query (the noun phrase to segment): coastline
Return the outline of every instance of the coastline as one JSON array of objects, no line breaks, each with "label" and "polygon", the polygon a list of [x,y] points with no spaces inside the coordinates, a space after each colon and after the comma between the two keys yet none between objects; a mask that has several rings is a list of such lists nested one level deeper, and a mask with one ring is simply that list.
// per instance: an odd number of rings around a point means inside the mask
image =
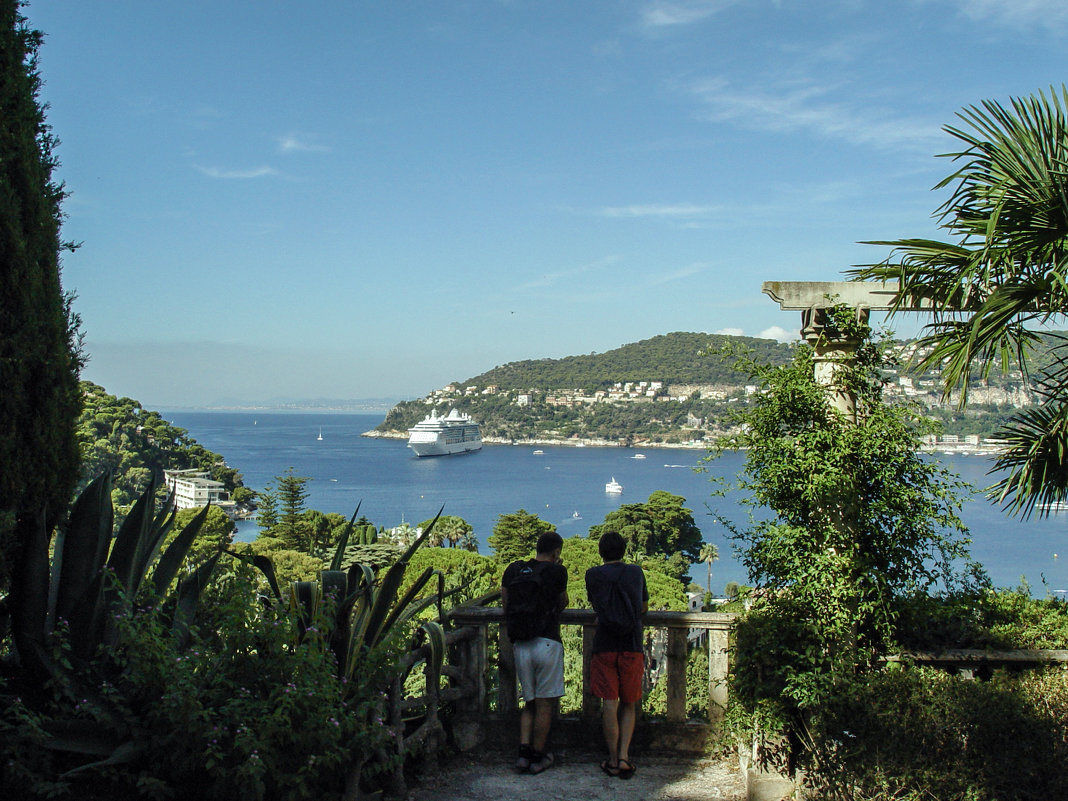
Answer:
[{"label": "coastline", "polygon": [[[705,450],[711,448],[711,443],[706,441],[693,441],[682,443],[651,442],[647,441],[624,444],[614,440],[569,438],[565,439],[547,437],[535,438],[511,439],[499,437],[483,437],[483,444],[522,446],[610,447],[638,449],[672,449]],[[919,452],[932,454],[937,453],[954,456],[997,456],[1003,449],[993,445],[947,444],[925,445],[920,445]],[[408,432],[371,430],[362,433],[361,437],[407,440]]]},{"label": "coastline", "polygon": [[[569,438],[563,439],[549,437],[514,439],[499,437],[482,437],[483,444],[493,444],[523,446],[540,445],[575,447],[601,447],[685,449],[707,449],[710,443],[704,442],[670,443],[644,441],[628,444],[624,444],[614,440]],[[362,437],[388,439],[408,439],[408,432],[371,430],[361,434]]]}]

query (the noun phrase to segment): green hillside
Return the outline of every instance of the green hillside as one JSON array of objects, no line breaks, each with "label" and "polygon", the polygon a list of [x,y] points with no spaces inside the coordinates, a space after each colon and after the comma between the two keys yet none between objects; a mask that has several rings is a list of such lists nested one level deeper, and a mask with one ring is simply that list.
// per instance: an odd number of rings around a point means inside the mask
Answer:
[{"label": "green hillside", "polygon": [[[398,437],[433,410],[443,414],[453,407],[469,414],[481,424],[484,439],[509,441],[586,439],[638,444],[645,442],[672,444],[702,440],[725,431],[736,403],[745,403],[749,376],[734,369],[734,360],[719,353],[724,347],[750,350],[757,361],[781,365],[791,358],[792,346],[757,338],[675,332],[636,342],[603,353],[512,362],[430,393],[423,399],[404,402],[392,408],[376,431]],[[995,367],[985,381],[977,371],[971,403],[965,412],[941,398],[938,372],[912,373],[904,366],[887,374],[887,392],[925,406],[929,415],[943,423],[947,434],[990,436],[1007,421],[1019,404],[1026,404],[1035,378],[1028,382],[1015,370],[1004,376]],[[1031,356],[1034,374],[1065,355],[1055,349],[1064,337],[1060,332],[1040,334]],[[895,344],[903,360],[913,351],[913,339]],[[620,398],[620,388],[629,381],[637,391]],[[649,397],[644,396],[656,381],[658,389]],[[906,393],[904,376],[912,376]]]},{"label": "green hillside", "polygon": [[203,447],[183,429],[169,423],[157,412],[144,409],[138,401],[109,394],[104,388],[88,381],[82,381],[83,409],[79,419],[77,435],[82,455],[82,487],[105,470],[111,471],[114,481],[113,502],[120,507],[130,504],[144,489],[153,473],[160,474],[165,470],[195,468],[209,473],[213,479],[223,482],[235,501],[242,502],[250,500],[253,493],[243,486],[243,480],[237,470],[226,465],[223,457]]},{"label": "green hillside", "polygon": [[[753,350],[761,360],[784,364],[790,357],[791,347],[768,339],[677,332],[651,338],[599,354],[512,362],[455,384],[456,391],[437,390],[423,399],[400,403],[391,410],[377,431],[400,435],[428,414],[429,410],[455,408],[472,415],[480,423],[484,438],[510,441],[584,439],[630,443],[647,442],[679,443],[702,438],[726,419],[729,405],[742,399],[750,376],[733,369],[733,360],[716,353],[726,345]],[[630,397],[620,402],[592,402],[593,393],[606,392],[628,382],[659,382],[663,388],[658,398]],[[666,393],[672,386],[731,388],[723,397],[703,397],[698,389],[670,399]]]},{"label": "green hillside", "polygon": [[744,383],[747,377],[733,370],[729,361],[701,353],[716,350],[728,343],[753,350],[759,360],[782,364],[789,359],[790,347],[767,339],[675,332],[628,344],[604,353],[512,362],[459,383],[464,387],[473,385],[481,389],[494,385],[505,391],[576,389],[594,390],[606,388],[617,382],[658,380],[666,384],[721,384]]}]

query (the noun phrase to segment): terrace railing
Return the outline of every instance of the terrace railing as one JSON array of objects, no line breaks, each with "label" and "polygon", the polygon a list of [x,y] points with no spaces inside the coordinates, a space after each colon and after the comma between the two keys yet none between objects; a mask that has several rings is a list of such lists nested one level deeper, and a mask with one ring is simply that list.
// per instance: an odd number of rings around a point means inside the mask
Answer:
[{"label": "terrace railing", "polygon": [[[642,618],[647,643],[655,643],[655,647],[647,650],[647,675],[655,668],[655,673],[666,676],[666,713],[662,719],[643,719],[636,736],[648,746],[700,752],[722,718],[726,708],[729,647],[728,637],[734,615],[698,612],[647,612]],[[467,631],[449,662],[459,668],[458,686],[471,689],[457,703],[454,735],[460,748],[472,748],[483,742],[513,741],[516,735],[510,728],[518,709],[518,692],[513,651],[505,631],[503,609],[485,604],[493,596],[478,603],[454,608],[448,615],[459,631]],[[600,702],[589,690],[589,672],[595,627],[593,610],[567,609],[560,614],[561,627],[576,626],[582,630],[582,685],[581,707],[576,713],[564,714],[553,727],[554,742],[585,744],[599,741]],[[689,720],[687,714],[687,666],[690,638],[695,632],[707,654],[709,699],[706,720]],[[489,665],[490,650],[497,650],[497,665]]]}]

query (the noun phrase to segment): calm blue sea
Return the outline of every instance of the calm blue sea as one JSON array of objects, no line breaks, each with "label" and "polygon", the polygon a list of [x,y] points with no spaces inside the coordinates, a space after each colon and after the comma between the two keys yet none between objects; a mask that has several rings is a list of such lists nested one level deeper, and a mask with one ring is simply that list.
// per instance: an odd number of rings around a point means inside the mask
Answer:
[{"label": "calm blue sea", "polygon": [[[524,509],[554,524],[563,537],[584,534],[620,504],[644,502],[654,490],[664,490],[684,497],[707,541],[716,544],[722,558],[713,565],[713,591],[721,591],[726,581],[746,582],[745,570],[733,555],[724,527],[710,514],[712,509],[737,524],[747,519],[736,495],[714,499],[710,476],[733,478],[744,462],[742,454],[729,454],[709,464],[709,474],[694,472],[705,452],[685,449],[645,449],[537,446],[545,453],[534,455],[535,446],[485,445],[480,452],[459,456],[417,459],[402,440],[371,439],[359,436],[381,422],[383,415],[295,413],[291,414],[191,412],[174,411],[163,415],[241,472],[247,486],[257,491],[292,467],[296,475],[310,477],[308,507],[350,516],[356,507],[377,525],[416,524],[435,515],[443,504],[446,514],[458,515],[472,524],[483,554],[498,515]],[[1025,578],[1036,595],[1068,591],[1068,514],[1054,515],[1045,520],[1017,521],[979,498],[968,503],[963,514],[973,536],[973,556],[985,566],[998,587],[1015,586]],[[991,461],[984,457],[939,456],[968,482],[980,487],[988,486]],[[607,496],[603,487],[613,477],[625,487],[622,495]],[[251,540],[257,531],[254,521],[244,521],[237,538]],[[706,567],[698,564],[692,575],[704,585]]]}]

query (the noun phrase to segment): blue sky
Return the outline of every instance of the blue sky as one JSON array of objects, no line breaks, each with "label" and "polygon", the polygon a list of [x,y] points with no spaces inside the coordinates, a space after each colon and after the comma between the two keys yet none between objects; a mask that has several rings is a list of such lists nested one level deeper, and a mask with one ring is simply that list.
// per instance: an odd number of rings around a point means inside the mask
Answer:
[{"label": "blue sky", "polygon": [[598,352],[674,330],[791,336],[800,322],[759,292],[763,280],[838,280],[849,265],[878,260],[885,252],[858,241],[935,234],[931,214],[944,197],[930,190],[949,170],[952,141],[942,130],[961,108],[992,98],[1003,102],[1066,82],[1068,4],[1060,0],[724,0],[632,1],[476,0],[275,2],[99,0],[34,0],[23,13],[47,35],[39,66],[67,190],[65,236],[83,245],[64,259],[64,285],[76,291],[91,359],[83,376],[155,408],[308,398],[409,397],[514,360]]}]

